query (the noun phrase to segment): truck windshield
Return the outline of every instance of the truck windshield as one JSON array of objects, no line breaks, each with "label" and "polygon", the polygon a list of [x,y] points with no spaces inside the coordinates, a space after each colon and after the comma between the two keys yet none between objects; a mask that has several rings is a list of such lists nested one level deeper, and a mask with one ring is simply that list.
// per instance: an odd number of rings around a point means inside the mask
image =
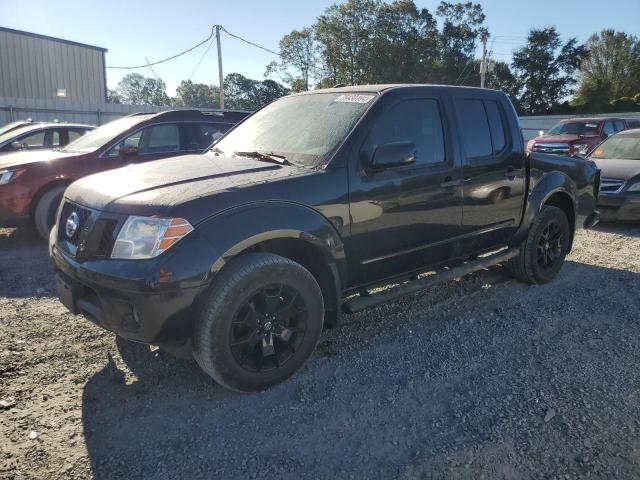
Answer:
[{"label": "truck windshield", "polygon": [[278,100],[259,111],[238,126],[213,146],[212,151],[227,156],[232,156],[238,151],[237,157],[243,152],[254,152],[285,157],[287,161],[309,167],[314,167],[325,164],[335,149],[348,134],[373,102],[377,95],[369,93],[316,93],[285,97]]},{"label": "truck windshield", "polygon": [[599,130],[600,124],[597,122],[592,122],[576,121],[574,122],[561,122],[557,124],[548,131],[548,134],[553,135],[569,134],[572,135],[597,135]]},{"label": "truck windshield", "polygon": [[611,137],[597,147],[591,156],[594,159],[613,159],[636,160],[640,160],[640,136],[622,135]]},{"label": "truck windshield", "polygon": [[135,115],[137,116],[126,117],[110,122],[96,129],[89,132],[70,143],[62,150],[69,152],[79,152],[86,153],[95,151],[122,133],[128,130],[133,126],[149,118],[149,115]]}]

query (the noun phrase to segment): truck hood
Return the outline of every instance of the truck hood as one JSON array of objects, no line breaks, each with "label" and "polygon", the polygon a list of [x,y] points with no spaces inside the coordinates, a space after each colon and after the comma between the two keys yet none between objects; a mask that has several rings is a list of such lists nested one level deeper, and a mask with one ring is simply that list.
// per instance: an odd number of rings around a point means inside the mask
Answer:
[{"label": "truck hood", "polygon": [[[183,206],[191,201],[223,192],[233,192],[247,186],[302,174],[309,173],[308,169],[292,166],[284,166],[243,158],[230,158],[199,154],[182,156],[133,165],[88,176],[76,181],[67,189],[65,196],[70,200],[87,207],[108,212],[132,215],[165,215],[188,210],[175,207]],[[215,206],[211,205],[211,213],[215,212]]]},{"label": "truck hood", "polygon": [[578,141],[582,141],[591,142],[599,140],[599,136],[595,135],[589,135],[583,136],[563,134],[561,135],[545,135],[534,138],[534,143],[566,143],[570,144]]},{"label": "truck hood", "polygon": [[4,154],[0,155],[0,171],[6,168],[27,166],[29,165],[38,163],[51,161],[62,158],[81,155],[81,153],[74,153],[51,150],[39,150],[37,151],[26,151]]},{"label": "truck hood", "polygon": [[601,168],[601,176],[604,177],[614,178],[627,180],[637,175],[640,175],[640,160],[609,159],[597,159],[591,158],[597,165],[600,170]]}]

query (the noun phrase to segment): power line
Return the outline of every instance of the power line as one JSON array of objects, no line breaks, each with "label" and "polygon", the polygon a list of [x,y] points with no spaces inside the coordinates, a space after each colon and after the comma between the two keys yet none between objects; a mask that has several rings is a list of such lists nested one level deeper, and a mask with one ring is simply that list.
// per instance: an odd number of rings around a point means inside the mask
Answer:
[{"label": "power line", "polygon": [[191,74],[188,78],[189,81],[194,76],[205,57],[209,51],[214,42],[212,39],[211,41],[205,50],[203,54],[197,63]]},{"label": "power line", "polygon": [[230,32],[223,27],[221,27],[222,30],[229,35],[242,41],[253,46],[266,51],[273,54],[277,56],[280,56],[280,54],[274,51],[250,41],[243,38]]},{"label": "power line", "polygon": [[192,47],[179,53],[172,56],[155,62],[149,63],[143,65],[131,66],[108,66],[105,68],[116,69],[133,69],[148,68],[154,65],[160,64],[176,58],[185,54],[191,51],[204,44],[211,39],[214,35],[214,29],[212,28],[211,34],[204,40]]}]

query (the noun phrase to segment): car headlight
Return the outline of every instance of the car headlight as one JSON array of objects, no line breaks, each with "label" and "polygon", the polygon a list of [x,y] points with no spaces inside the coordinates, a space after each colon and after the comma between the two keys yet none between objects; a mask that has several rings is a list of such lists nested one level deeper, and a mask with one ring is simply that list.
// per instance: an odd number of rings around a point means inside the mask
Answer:
[{"label": "car headlight", "polygon": [[117,237],[110,258],[119,259],[148,259],[158,256],[191,232],[193,228],[189,222],[182,218],[162,218],[130,216],[126,220]]},{"label": "car headlight", "polygon": [[7,169],[3,170],[0,170],[0,185],[4,185],[7,184],[19,176],[25,171],[24,169],[20,170],[12,170]]},{"label": "car headlight", "polygon": [[580,155],[586,155],[589,150],[589,144],[573,144],[574,154],[576,153]]},{"label": "car headlight", "polygon": [[636,182],[631,184],[627,187],[626,191],[629,192],[640,192],[640,181],[638,181]]},{"label": "car headlight", "polygon": [[534,150],[533,149],[535,143],[534,140],[529,140],[527,143],[526,149],[528,153],[530,153]]}]

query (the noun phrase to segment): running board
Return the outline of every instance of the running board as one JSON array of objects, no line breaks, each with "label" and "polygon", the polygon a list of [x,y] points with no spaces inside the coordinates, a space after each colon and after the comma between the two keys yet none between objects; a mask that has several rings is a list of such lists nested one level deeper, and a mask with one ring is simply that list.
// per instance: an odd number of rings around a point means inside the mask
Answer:
[{"label": "running board", "polygon": [[434,285],[438,283],[454,279],[497,264],[503,263],[512,258],[516,257],[520,252],[519,248],[509,248],[484,257],[480,257],[475,260],[467,262],[459,266],[451,268],[447,268],[425,278],[407,282],[379,293],[360,295],[353,299],[345,301],[342,305],[343,312],[347,314],[352,314],[404,296]]}]

